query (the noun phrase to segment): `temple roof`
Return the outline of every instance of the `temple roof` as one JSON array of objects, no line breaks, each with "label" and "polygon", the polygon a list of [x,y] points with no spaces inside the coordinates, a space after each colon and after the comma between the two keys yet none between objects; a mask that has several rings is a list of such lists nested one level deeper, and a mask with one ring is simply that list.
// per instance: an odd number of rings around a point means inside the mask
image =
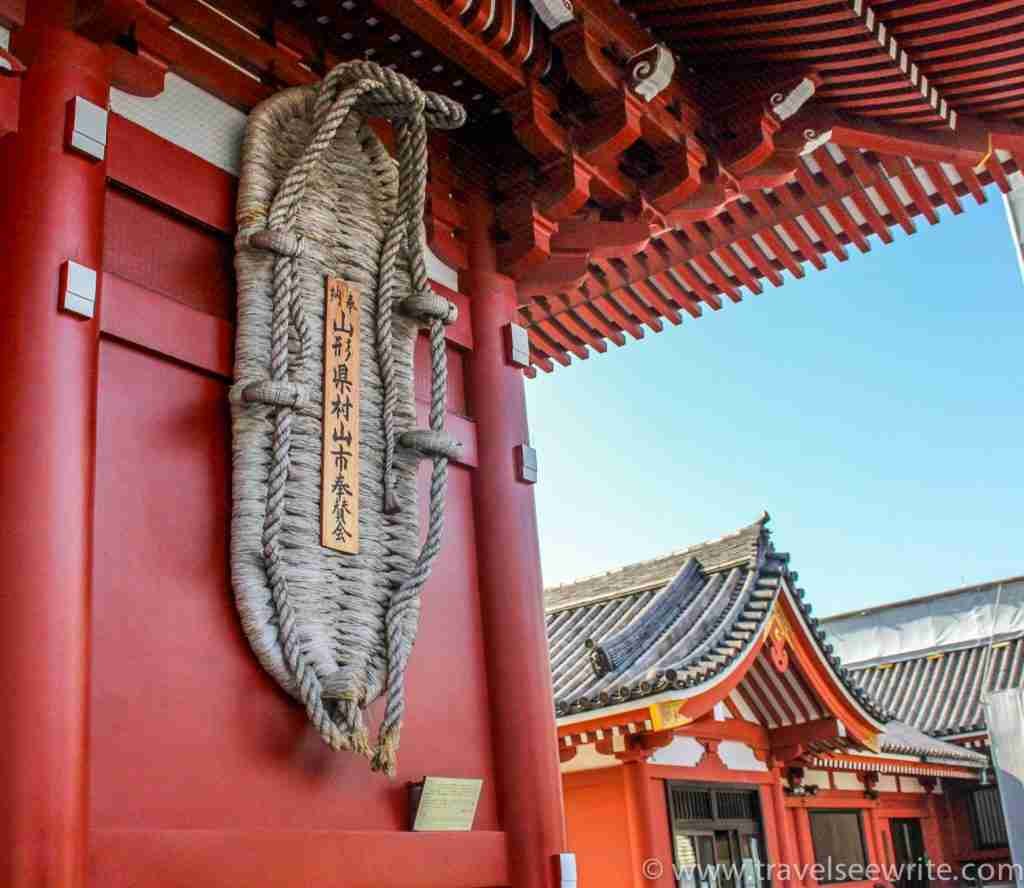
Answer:
[{"label": "temple roof", "polygon": [[941,760],[947,762],[965,762],[978,765],[987,766],[988,762],[987,758],[979,753],[929,735],[913,726],[901,721],[891,721],[886,726],[885,732],[880,738],[880,746],[883,751],[893,754],[915,755],[932,760]]},{"label": "temple roof", "polygon": [[[787,554],[774,550],[765,513],[755,522],[731,534],[663,556],[544,590],[556,712],[561,719],[629,705],[640,706],[671,693],[680,698],[716,685],[743,664],[746,672],[724,699],[730,715],[775,730],[827,721],[838,716],[817,692],[816,678],[792,662],[780,671],[765,646],[751,657],[771,622],[777,601],[787,600],[798,621],[819,656],[817,669],[826,671],[857,707],[877,724],[879,751],[975,767],[985,765],[985,757],[927,734],[912,707],[923,684],[910,674],[910,684],[894,681],[883,698],[873,693],[878,685],[864,681],[865,670],[851,670],[842,665],[818,620],[812,615]],[[808,755],[827,755],[858,748],[856,743],[836,739],[808,746]],[[1010,673],[1021,668],[1021,651],[1015,647],[1015,659],[995,668]]]},{"label": "temple roof", "polygon": [[900,720],[936,736],[947,737],[985,732],[983,700],[986,693],[1024,686],[1024,580],[1018,577],[959,589],[823,620],[822,625],[835,647],[844,652],[856,683]]},{"label": "temple roof", "polygon": [[[560,716],[658,695],[663,691],[701,687],[722,677],[741,662],[762,636],[775,602],[785,594],[794,604],[828,671],[870,717],[884,722],[884,715],[853,682],[831,649],[795,582],[798,575],[788,569],[789,555],[775,551],[767,526],[769,516],[765,512],[756,522],[729,535],[663,557],[546,590],[547,623],[556,707]],[[751,706],[767,725],[808,721],[828,714],[800,682],[793,694],[801,700],[799,712],[778,712],[769,701],[750,699]]]}]

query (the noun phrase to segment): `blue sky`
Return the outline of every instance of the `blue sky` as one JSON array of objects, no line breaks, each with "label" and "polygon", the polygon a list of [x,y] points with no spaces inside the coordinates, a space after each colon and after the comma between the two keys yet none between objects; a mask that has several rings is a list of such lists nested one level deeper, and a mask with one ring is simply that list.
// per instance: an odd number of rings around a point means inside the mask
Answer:
[{"label": "blue sky", "polygon": [[789,552],[818,614],[829,614],[1024,572],[1024,292],[1000,197],[993,191],[984,207],[970,201],[959,218],[942,209],[938,227],[918,219],[918,233],[910,238],[897,229],[889,247],[874,239],[866,256],[851,247],[849,260],[792,280],[714,312],[646,337],[527,382],[531,437],[539,456],[540,478],[536,491],[545,584],[562,582],[658,555],[737,529],[768,509],[776,547]]}]

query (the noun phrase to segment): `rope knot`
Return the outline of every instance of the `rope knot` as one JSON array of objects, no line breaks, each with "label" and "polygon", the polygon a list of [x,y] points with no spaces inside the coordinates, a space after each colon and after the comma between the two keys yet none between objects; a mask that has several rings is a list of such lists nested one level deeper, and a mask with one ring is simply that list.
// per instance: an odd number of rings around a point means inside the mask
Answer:
[{"label": "rope knot", "polygon": [[413,294],[403,300],[399,307],[400,311],[407,316],[427,323],[436,320],[446,326],[454,324],[458,317],[458,310],[456,305],[445,298],[432,292]]},{"label": "rope knot", "polygon": [[426,429],[416,429],[403,432],[399,437],[399,445],[431,458],[443,458],[451,461],[460,459],[462,452],[462,443],[443,432]]},{"label": "rope knot", "polygon": [[305,386],[286,380],[262,380],[258,381],[239,381],[229,390],[229,401],[234,404],[251,403],[258,403],[275,406],[296,408],[308,404],[308,394]]},{"label": "rope knot", "polygon": [[239,233],[235,242],[236,249],[251,249],[267,251],[282,256],[293,258],[301,257],[304,252],[304,239],[301,234],[279,229],[264,229],[248,233]]}]

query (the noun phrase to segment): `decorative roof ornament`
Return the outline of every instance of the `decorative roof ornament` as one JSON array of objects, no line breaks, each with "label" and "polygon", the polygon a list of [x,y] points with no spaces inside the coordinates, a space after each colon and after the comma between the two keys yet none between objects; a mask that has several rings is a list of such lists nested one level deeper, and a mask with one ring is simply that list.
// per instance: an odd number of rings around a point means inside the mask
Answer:
[{"label": "decorative roof ornament", "polygon": [[780,609],[774,607],[768,630],[768,636],[770,640],[770,655],[773,665],[778,672],[783,673],[788,670],[790,662],[786,644],[792,644],[793,633],[788,621]]},{"label": "decorative roof ornament", "polygon": [[675,69],[675,58],[664,44],[656,44],[630,58],[627,63],[630,80],[630,88],[647,102],[651,101],[667,87],[673,76]]},{"label": "decorative roof ornament", "polygon": [[548,29],[553,30],[574,20],[574,8],[571,0],[530,0],[539,17]]}]

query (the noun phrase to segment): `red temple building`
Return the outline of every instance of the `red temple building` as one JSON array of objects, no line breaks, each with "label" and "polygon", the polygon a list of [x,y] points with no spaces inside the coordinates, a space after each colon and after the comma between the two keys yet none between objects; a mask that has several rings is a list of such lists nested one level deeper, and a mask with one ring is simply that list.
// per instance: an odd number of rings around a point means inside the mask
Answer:
[{"label": "red temple building", "polygon": [[[736,550],[699,565],[665,606],[696,590],[716,617],[671,629],[681,654],[648,689],[637,660],[596,677],[586,643],[634,592],[621,587],[616,609],[579,602],[548,618],[569,631],[552,692],[532,484],[538,478],[523,403],[527,379],[693,320],[874,247],[1013,188],[1024,152],[1024,7],[1019,0],[621,0],[0,0],[0,210],[5,278],[2,337],[0,553],[10,572],[0,602],[0,719],[6,739],[0,766],[0,883],[7,888],[135,888],[344,885],[348,888],[545,888],[573,882],[564,853],[578,852],[584,881],[639,885],[635,861],[671,858],[661,785],[699,771],[704,796],[672,795],[680,814],[706,803],[746,824],[744,852],[775,863],[811,859],[817,807],[863,812],[863,854],[888,861],[892,824],[917,817],[930,855],[956,856],[940,824],[953,787],[977,781],[984,757],[890,720],[827,648],[760,524],[740,534]],[[425,225],[435,289],[459,306],[459,322],[445,328],[448,431],[463,447],[450,472],[444,547],[425,592],[419,639],[410,664],[400,767],[392,780],[325,746],[252,655],[232,599],[228,544],[232,513],[230,409],[236,323],[235,216],[241,141],[249,111],[286,88],[316,83],[340,62],[369,58],[465,105],[464,128],[430,135]],[[430,774],[484,781],[470,832],[410,832],[407,784]],[[612,817],[633,843],[600,874],[589,861]],[[428,411],[427,337],[420,340],[415,392],[422,412]],[[616,767],[588,772],[579,765],[601,755]],[[844,842],[850,820],[820,827]]]},{"label": "red temple building", "polygon": [[[888,608],[882,629],[875,611],[821,622],[812,615],[787,554],[774,550],[764,518],[735,533],[676,553],[547,590],[548,629],[569,842],[578,857],[580,880],[590,885],[673,885],[681,873],[693,884],[828,884],[841,882],[927,884],[927,875],[895,874],[893,867],[928,859],[952,882],[961,879],[966,864],[1009,859],[997,792],[986,785],[989,760],[971,742],[982,735],[981,691],[1021,685],[1019,639],[975,639],[974,647],[904,652],[879,681],[877,664],[846,668],[836,650],[837,634],[853,651],[907,628],[913,616],[927,622],[933,598]],[[1005,608],[1007,623],[1019,622],[1019,605]],[[954,602],[945,597],[945,617],[955,620]],[[791,864],[794,870],[763,868],[765,862]]]}]

